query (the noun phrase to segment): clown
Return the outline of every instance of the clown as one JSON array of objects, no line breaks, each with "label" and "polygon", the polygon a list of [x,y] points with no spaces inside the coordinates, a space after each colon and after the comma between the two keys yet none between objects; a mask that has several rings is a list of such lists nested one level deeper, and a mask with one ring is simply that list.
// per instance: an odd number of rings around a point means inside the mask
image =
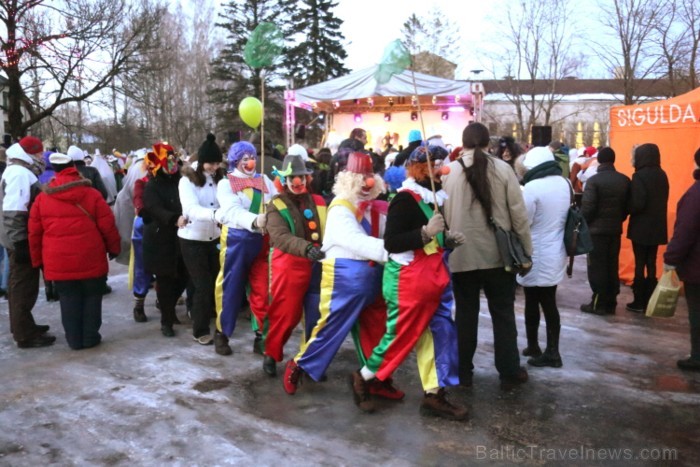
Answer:
[{"label": "clown", "polygon": [[326,215],[326,207],[322,196],[309,194],[307,187],[311,184],[311,170],[307,169],[302,156],[289,154],[285,158],[277,180],[279,195],[275,196],[269,206],[267,227],[273,249],[272,264],[272,300],[265,321],[263,370],[270,376],[276,375],[276,363],[283,360],[283,348],[304,311],[305,335],[309,335],[318,319],[320,276],[320,264],[316,262],[323,259],[326,255],[321,250],[321,241]]},{"label": "clown", "polygon": [[172,325],[179,322],[176,316],[175,307],[178,299],[187,285],[188,275],[180,252],[177,230],[187,222],[183,215],[178,190],[178,185],[180,177],[178,160],[172,147],[166,144],[160,143],[153,146],[153,152],[146,154],[152,176],[145,185],[143,195],[143,208],[140,214],[144,221],[143,244],[143,256],[146,273],[155,275],[157,283],[156,291],[161,313],[161,331],[164,336],[172,338],[175,334]]},{"label": "clown", "polygon": [[[418,146],[410,155],[406,164],[407,178],[390,204],[387,216],[384,244],[390,255],[383,274],[383,294],[387,305],[386,332],[360,371],[353,372],[351,380],[354,400],[361,410],[371,412],[375,407],[369,396],[369,385],[374,379],[386,380],[416,346],[419,371],[425,395],[421,407],[422,414],[460,420],[467,418],[467,410],[446,401],[444,387],[458,384],[457,339],[451,312],[453,299],[444,248],[453,248],[463,243],[465,239],[461,233],[446,231],[442,214],[434,211],[436,202],[439,208],[447,197],[439,182],[442,161],[448,154],[443,148],[435,146],[429,148],[433,165],[429,166],[426,146]],[[434,196],[431,186],[431,179],[437,191]]]},{"label": "clown", "polygon": [[[382,269],[381,265],[387,261],[387,253],[382,240],[387,203],[374,200],[384,189],[384,183],[378,175],[373,174],[371,157],[364,153],[351,153],[345,170],[339,173],[333,189],[336,196],[329,209],[322,250],[326,256],[322,263],[320,318],[299,354],[287,363],[283,382],[285,391],[289,394],[295,394],[301,374],[305,372],[315,381],[320,381],[348,333],[352,330],[360,359],[364,361],[365,356],[378,342],[384,331],[383,327],[385,310],[380,294]],[[392,386],[388,380],[371,388],[384,398],[401,399],[405,394]]]},{"label": "clown", "polygon": [[264,231],[267,219],[263,207],[276,193],[275,187],[267,177],[256,172],[257,154],[255,147],[250,142],[242,141],[232,144],[227,156],[230,173],[217,184],[217,197],[220,207],[215,216],[217,221],[222,224],[220,261],[221,269],[217,278],[215,291],[217,317],[214,341],[216,354],[231,355],[233,351],[227,342],[235,329],[237,316],[242,306],[247,283],[251,286],[248,298],[253,316],[252,323],[256,336],[254,342],[254,351],[259,352],[262,342],[261,330],[267,310],[269,237]]}]

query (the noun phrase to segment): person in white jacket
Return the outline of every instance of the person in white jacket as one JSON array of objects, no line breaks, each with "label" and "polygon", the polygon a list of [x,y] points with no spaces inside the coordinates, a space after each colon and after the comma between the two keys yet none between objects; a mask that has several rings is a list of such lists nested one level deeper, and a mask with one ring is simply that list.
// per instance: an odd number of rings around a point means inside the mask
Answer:
[{"label": "person in white jacket", "polygon": [[190,167],[184,167],[181,171],[182,175],[178,188],[183,217],[187,220],[184,226],[178,229],[178,235],[183,258],[191,279],[194,291],[191,310],[192,328],[194,340],[202,345],[210,345],[213,341],[210,331],[210,321],[214,314],[214,293],[216,278],[220,269],[218,244],[220,239],[221,231],[215,218],[216,211],[219,207],[217,196],[217,183],[225,177],[225,170],[221,168],[222,154],[213,134],[209,134],[198,150],[197,161]]},{"label": "person in white jacket", "polygon": [[[561,168],[555,160],[553,154],[545,147],[535,147],[526,154],[523,163],[527,171],[523,178],[524,187],[523,194],[530,226],[533,248],[533,265],[531,271],[525,276],[517,276],[517,282],[525,289],[525,321],[528,346],[522,354],[531,357],[527,363],[534,366],[562,367],[562,363],[558,348],[560,329],[560,317],[556,302],[556,294],[557,284],[564,278],[566,265],[566,255],[563,238],[568,209],[571,201],[572,191],[568,181],[563,177]],[[540,317],[540,306],[544,314],[547,334],[547,346],[543,354],[538,343],[538,332]]]},{"label": "person in white jacket", "polygon": [[217,317],[214,339],[215,351],[221,355],[232,355],[232,350],[227,342],[235,329],[237,316],[242,306],[247,283],[251,285],[248,299],[253,317],[252,325],[255,332],[254,351],[262,353],[262,328],[268,305],[268,268],[269,236],[265,233],[266,219],[264,207],[278,191],[269,178],[256,172],[257,154],[255,147],[250,142],[240,141],[232,145],[227,154],[229,174],[217,184],[217,196],[220,206],[215,215],[216,222],[222,224],[220,260],[221,267],[216,280],[215,294]]}]

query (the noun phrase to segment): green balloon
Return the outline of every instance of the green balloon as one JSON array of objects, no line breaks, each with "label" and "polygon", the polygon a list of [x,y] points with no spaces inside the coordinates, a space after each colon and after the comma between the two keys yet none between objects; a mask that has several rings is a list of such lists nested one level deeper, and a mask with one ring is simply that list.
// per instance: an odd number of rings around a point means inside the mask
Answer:
[{"label": "green balloon", "polygon": [[243,55],[246,63],[253,68],[270,67],[281,53],[283,46],[283,37],[282,33],[275,24],[268,22],[261,22],[254,30],[245,46]]},{"label": "green balloon", "polygon": [[262,120],[263,114],[263,107],[261,101],[254,97],[246,97],[239,103],[239,115],[242,121],[253,129],[257,129]]}]

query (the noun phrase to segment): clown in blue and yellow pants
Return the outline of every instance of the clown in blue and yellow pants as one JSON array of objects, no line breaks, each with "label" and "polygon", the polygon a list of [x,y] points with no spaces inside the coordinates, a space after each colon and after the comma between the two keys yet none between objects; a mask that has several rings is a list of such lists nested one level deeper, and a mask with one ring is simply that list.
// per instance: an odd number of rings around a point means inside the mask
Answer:
[{"label": "clown in blue and yellow pants", "polygon": [[216,306],[217,312],[216,329],[227,337],[232,335],[236,326],[236,321],[246,293],[246,287],[249,287],[248,300],[254,321],[253,329],[261,329],[268,308],[268,268],[269,236],[243,229],[231,228],[225,225],[222,227],[220,259],[222,266],[216,281]]}]

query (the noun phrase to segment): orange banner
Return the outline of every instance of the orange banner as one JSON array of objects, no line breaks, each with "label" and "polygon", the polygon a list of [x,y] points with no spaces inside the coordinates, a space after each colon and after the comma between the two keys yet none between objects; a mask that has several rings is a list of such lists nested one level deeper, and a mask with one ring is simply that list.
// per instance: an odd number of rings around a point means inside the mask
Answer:
[{"label": "orange banner", "polygon": [[[693,155],[700,146],[700,88],[685,94],[670,99],[646,104],[612,107],[610,111],[610,143],[616,154],[616,169],[632,178],[634,171],[631,162],[632,151],[635,145],[653,142],[659,146],[661,155],[661,166],[669,178],[670,189],[668,205],[668,230],[670,239],[675,221],[677,201],[693,182],[692,173],[694,169]],[[630,284],[634,275],[634,258],[631,243],[626,237],[627,222],[625,223],[620,258],[620,279]],[[657,275],[661,275],[665,246],[659,249]]]}]

